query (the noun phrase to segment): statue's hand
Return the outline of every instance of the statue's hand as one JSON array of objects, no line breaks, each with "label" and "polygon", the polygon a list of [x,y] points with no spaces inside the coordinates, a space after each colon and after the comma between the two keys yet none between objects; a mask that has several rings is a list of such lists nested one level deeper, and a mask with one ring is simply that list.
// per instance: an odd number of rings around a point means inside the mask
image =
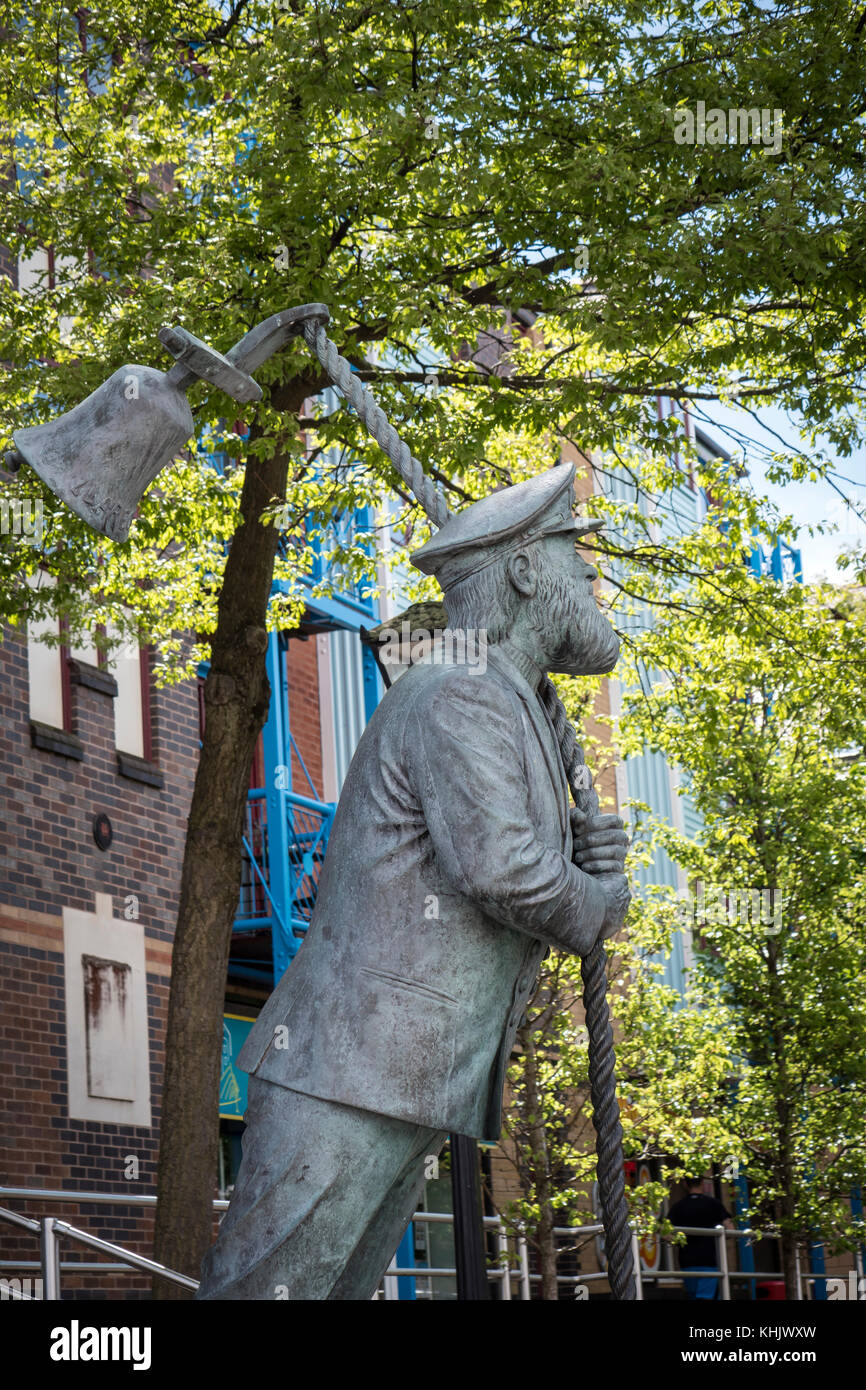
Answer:
[{"label": "statue's hand", "polygon": [[628,879],[624,873],[604,873],[595,875],[594,880],[603,890],[607,905],[607,910],[596,940],[606,939],[616,934],[623,926],[631,899],[631,894]]},{"label": "statue's hand", "polygon": [[593,876],[593,880],[603,891],[608,907],[597,939],[606,939],[619,931],[623,924],[631,899],[628,880],[624,872],[625,859],[629,843],[622,819],[612,814],[600,814],[589,816],[574,808],[571,813],[573,841],[573,862],[584,872]]},{"label": "statue's hand", "polygon": [[590,817],[575,808],[571,812],[571,821],[573,840],[572,860],[584,873],[598,875],[607,874],[622,875],[629,842],[622,819],[612,814],[598,814]]}]

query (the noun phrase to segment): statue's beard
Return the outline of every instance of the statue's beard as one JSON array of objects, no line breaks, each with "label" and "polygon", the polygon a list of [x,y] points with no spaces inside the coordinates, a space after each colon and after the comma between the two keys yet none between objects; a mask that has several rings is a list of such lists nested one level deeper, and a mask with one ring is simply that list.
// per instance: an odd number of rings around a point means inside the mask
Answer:
[{"label": "statue's beard", "polygon": [[603,674],[611,671],[618,660],[620,645],[617,633],[598,607],[597,601],[587,581],[564,581],[560,576],[547,574],[541,571],[536,593],[529,602],[531,627],[543,637],[545,646],[544,669],[550,672],[572,675]]}]

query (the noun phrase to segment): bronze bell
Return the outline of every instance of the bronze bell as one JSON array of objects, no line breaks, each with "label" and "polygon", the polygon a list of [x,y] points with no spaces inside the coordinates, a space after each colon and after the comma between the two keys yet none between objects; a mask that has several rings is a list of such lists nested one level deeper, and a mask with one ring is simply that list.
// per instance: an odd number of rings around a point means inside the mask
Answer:
[{"label": "bronze bell", "polygon": [[249,332],[224,356],[181,327],[163,327],[157,336],[177,360],[167,374],[136,363],[123,366],[79,405],[51,422],[14,431],[15,448],[6,455],[7,467],[14,470],[27,462],[54,493],[94,529],[117,541],[125,541],[142,495],[151,482],[193,435],[195,427],[185,390],[198,379],[206,380],[242,403],[261,400],[262,389],[249,374],[309,322],[328,323],[329,314],[324,304],[307,304],[272,316]]},{"label": "bronze bell", "polygon": [[57,496],[96,530],[119,542],[126,540],[135,511],[146,488],[194,433],[194,422],[184,388],[201,378],[210,381],[241,402],[260,400],[262,392],[257,383],[223,356],[181,328],[162,328],[158,336],[178,360],[167,374],[139,364],[125,364],[79,405],[53,421],[13,432],[17,454],[8,459],[12,467],[26,461]]}]

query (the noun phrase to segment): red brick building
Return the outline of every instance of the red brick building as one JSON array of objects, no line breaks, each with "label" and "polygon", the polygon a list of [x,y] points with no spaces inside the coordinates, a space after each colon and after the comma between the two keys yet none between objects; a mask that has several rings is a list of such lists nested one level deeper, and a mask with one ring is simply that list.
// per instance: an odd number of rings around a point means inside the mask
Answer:
[{"label": "red brick building", "polygon": [[[0,800],[4,830],[0,884],[0,1026],[3,1042],[1,1183],[4,1187],[86,1190],[117,1194],[117,1205],[0,1199],[0,1203],[35,1218],[51,1214],[149,1256],[152,1249],[152,1211],[123,1199],[154,1193],[171,954],[187,816],[198,755],[200,703],[194,681],[158,691],[146,652],[125,654],[109,672],[94,653],[46,646],[9,628],[0,647],[0,746],[6,770]],[[329,766],[334,781],[334,734],[322,725],[319,672],[328,673],[329,636],[315,634],[287,642],[286,664],[292,745],[292,784],[313,795],[303,783],[301,760],[319,790]],[[147,1297],[148,1278],[127,1273],[73,1276],[63,1269],[63,1292],[87,1297]],[[252,1018],[269,992],[273,975],[266,969],[260,981],[229,978],[226,1011]],[[5,1262],[38,1260],[36,1236],[0,1225],[0,1275],[36,1274]],[[63,1262],[90,1257],[80,1248],[64,1243]],[[241,1127],[227,1121],[227,1136]]]}]

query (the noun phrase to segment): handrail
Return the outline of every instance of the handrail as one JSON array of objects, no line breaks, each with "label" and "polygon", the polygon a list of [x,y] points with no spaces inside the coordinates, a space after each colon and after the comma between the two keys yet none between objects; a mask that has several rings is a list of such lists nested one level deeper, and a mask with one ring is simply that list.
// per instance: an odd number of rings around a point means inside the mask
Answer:
[{"label": "handrail", "polygon": [[[190,1290],[198,1289],[198,1282],[147,1257],[86,1232],[59,1218],[43,1217],[41,1222],[0,1206],[0,1221],[13,1224],[40,1236],[40,1263],[3,1261],[0,1268],[42,1268],[46,1299],[59,1298],[60,1271],[79,1272],[138,1270],[155,1274]],[[719,1266],[702,1269],[642,1271],[637,1251],[634,1257],[639,1287],[643,1282],[712,1277],[720,1281],[722,1300],[730,1300],[730,1283],[733,1279],[770,1281],[784,1277],[777,1271],[738,1271],[727,1269],[726,1240],[758,1234],[751,1228],[728,1230],[721,1226],[711,1227],[677,1226],[673,1230],[689,1235],[713,1236],[721,1257]],[[488,1279],[500,1282],[503,1299],[511,1299],[511,1279],[520,1280],[520,1299],[528,1299],[531,1284],[539,1282],[542,1275],[529,1273],[527,1241],[523,1235],[516,1238],[518,1266],[512,1267],[508,1258],[506,1226],[501,1217],[483,1216],[483,1227],[495,1235],[499,1254],[505,1260],[487,1270]],[[0,1185],[0,1197],[33,1201],[155,1206],[156,1194],[124,1194],[99,1191],[32,1188]],[[112,1265],[87,1261],[61,1262],[59,1258],[59,1239],[67,1239],[116,1258]],[[387,1277],[456,1278],[456,1269],[395,1266],[395,1262],[387,1272]],[[573,1275],[557,1275],[558,1285],[578,1285],[606,1279],[606,1271],[602,1270]],[[418,1224],[453,1224],[453,1213],[416,1211],[411,1219]],[[554,1227],[555,1236],[597,1235],[604,1230],[600,1222],[576,1227]],[[225,1211],[230,1206],[228,1200],[215,1198],[212,1204],[215,1211]],[[802,1283],[813,1283],[829,1276],[802,1274]],[[673,1243],[669,1233],[658,1232],[659,1239]],[[635,1248],[638,1240],[633,1230]]]},{"label": "handrail", "polygon": [[[142,1270],[194,1291],[199,1287],[198,1282],[145,1256],[90,1234],[60,1218],[44,1217],[39,1222],[0,1206],[0,1221],[20,1227],[38,1235],[40,1242],[40,1261],[45,1301],[60,1301],[61,1270],[65,1268],[79,1271],[75,1263],[60,1261],[60,1239],[66,1239],[113,1257],[117,1263],[102,1269]],[[131,1204],[155,1206],[157,1197],[150,1194],[132,1194],[128,1196],[99,1192],[66,1191],[59,1189],[21,1188],[1,1186],[0,1195],[28,1200],[61,1201],[82,1205],[88,1202],[108,1202],[118,1206]],[[214,1208],[227,1209],[228,1201],[215,1199]]]},{"label": "handrail", "polygon": [[[61,1270],[76,1274],[80,1273],[123,1272],[129,1268],[122,1262],[114,1262],[91,1260],[61,1260],[60,1265]],[[19,1260],[8,1260],[0,1260],[0,1271],[37,1271],[41,1273],[42,1267],[41,1261]]]},{"label": "handrail", "polygon": [[[199,1282],[170,1269],[162,1264],[125,1248],[91,1235],[58,1218],[45,1218],[43,1222],[43,1232],[47,1226],[55,1236],[54,1251],[56,1257],[57,1251],[56,1237],[64,1237],[105,1254],[121,1258],[124,1263],[148,1273],[156,1274],[192,1291],[199,1287]],[[59,1274],[59,1260],[55,1264]]]},{"label": "handrail", "polygon": [[13,1212],[5,1208],[0,1207],[0,1220],[4,1220],[10,1223],[38,1233],[40,1229],[39,1222],[26,1217],[18,1213]]},{"label": "handrail", "polygon": [[[102,1240],[59,1218],[45,1217],[39,1222],[22,1216],[5,1208],[0,1208],[0,1220],[26,1229],[40,1236],[40,1267],[45,1301],[60,1301],[61,1269],[66,1268],[68,1272],[85,1272],[76,1262],[60,1262],[60,1239],[66,1239],[113,1257],[116,1262],[110,1266],[97,1266],[107,1270],[139,1270],[156,1275],[193,1291],[199,1287],[198,1282],[155,1261],[114,1243]],[[20,1294],[22,1298],[31,1299],[31,1294]]]},{"label": "handrail", "polygon": [[[100,1203],[112,1203],[119,1206],[132,1205],[155,1205],[157,1201],[157,1194],[123,1194],[100,1191],[29,1188],[0,1185],[0,1198],[17,1198],[25,1200],[63,1201],[78,1204],[91,1202]],[[213,1203],[214,1210],[226,1211],[229,1206],[229,1200],[214,1198]],[[10,1213],[13,1217],[18,1214]],[[21,1220],[28,1220],[22,1216]]]},{"label": "handrail", "polygon": [[[281,796],[291,804],[300,808],[314,812],[333,815],[336,809],[336,803],[316,800],[291,791],[286,788],[278,788]],[[247,800],[257,801],[266,799],[268,792],[267,788],[250,788],[246,794]]]},{"label": "handrail", "polygon": [[248,861],[255,872],[266,895],[272,910],[281,928],[285,931],[286,927],[282,917],[271,893],[270,887],[265,878],[256,856],[245,835],[242,838],[242,844],[247,854]]}]

